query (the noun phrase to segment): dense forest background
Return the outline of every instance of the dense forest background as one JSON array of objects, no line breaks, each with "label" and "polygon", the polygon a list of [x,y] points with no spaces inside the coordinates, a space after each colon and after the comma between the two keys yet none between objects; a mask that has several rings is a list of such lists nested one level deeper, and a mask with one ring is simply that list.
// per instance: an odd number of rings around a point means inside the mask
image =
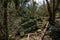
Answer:
[{"label": "dense forest background", "polygon": [[[49,0],[43,0],[43,4],[41,5],[37,5],[39,4],[35,2],[37,1],[31,0],[0,0],[0,40],[21,40],[21,39],[25,40],[26,39],[24,39],[27,33],[28,38],[26,40],[28,39],[29,40],[60,40],[60,35],[59,37],[60,33],[60,0],[53,0],[47,1]],[[38,37],[38,39],[34,39],[33,37],[30,39],[29,36],[30,33],[37,33],[38,35],[34,37]],[[33,35],[35,34],[31,34]]]}]

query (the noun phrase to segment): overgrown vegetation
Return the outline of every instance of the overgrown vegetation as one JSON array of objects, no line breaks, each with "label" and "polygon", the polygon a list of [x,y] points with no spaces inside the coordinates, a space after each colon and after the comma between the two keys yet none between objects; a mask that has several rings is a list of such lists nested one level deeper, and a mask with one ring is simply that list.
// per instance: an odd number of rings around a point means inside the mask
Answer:
[{"label": "overgrown vegetation", "polygon": [[[55,40],[59,39],[57,40],[59,40],[60,36],[59,37],[60,33],[60,23],[59,25],[60,21],[60,13],[59,15],[60,11],[60,0],[49,0],[51,1],[45,0],[46,1],[43,0],[43,4],[41,5],[37,5],[39,4],[35,2],[37,1],[31,0],[0,0],[0,40],[20,40],[21,38],[25,38],[26,34],[29,35],[27,34],[33,33],[37,33],[37,35],[33,34],[31,35],[35,36],[36,36],[36,39],[38,36],[38,39],[35,40],[52,40],[50,39]],[[29,40],[29,36],[28,35],[28,40]],[[32,36],[30,37],[33,38]]]}]

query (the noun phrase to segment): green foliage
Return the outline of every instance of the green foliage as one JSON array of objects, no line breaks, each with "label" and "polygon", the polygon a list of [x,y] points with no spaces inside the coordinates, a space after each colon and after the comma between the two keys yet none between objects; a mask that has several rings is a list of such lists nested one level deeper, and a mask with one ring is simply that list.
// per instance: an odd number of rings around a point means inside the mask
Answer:
[{"label": "green foliage", "polygon": [[20,31],[20,36],[24,36],[24,32],[22,31]]},{"label": "green foliage", "polygon": [[7,8],[9,12],[12,12],[14,9],[15,5],[13,1],[9,2],[7,6],[9,6]]},{"label": "green foliage", "polygon": [[[8,30],[9,32],[8,32],[9,33],[9,38],[10,40],[13,40],[14,37],[12,37],[12,35],[10,35],[10,34],[17,32],[18,29],[20,32],[19,33],[20,35],[19,36],[24,36],[25,33],[29,33],[29,32],[36,32],[37,31],[37,32],[41,32],[42,31],[42,29],[45,29],[43,27],[41,27],[43,23],[41,22],[46,19],[40,18],[44,16],[47,14],[50,15],[48,14],[48,11],[45,4],[44,4],[39,7],[38,7],[38,4],[35,1],[32,1],[32,4],[31,5],[28,5],[28,3],[30,0],[11,0],[8,2],[8,5],[7,5],[7,19],[8,20],[7,23],[8,23]],[[2,4],[2,0],[0,0],[0,22],[2,22],[3,25],[3,20],[4,19],[3,16],[4,16],[3,11],[4,9]],[[55,16],[58,17],[59,16],[59,14]],[[17,6],[18,9],[15,8]],[[48,18],[46,20],[48,20]],[[42,19],[41,21],[40,19]],[[53,29],[50,29],[53,30]],[[27,6],[26,5],[27,5]],[[60,6],[60,5],[59,5]],[[52,27],[53,28],[53,27]],[[21,30],[21,31],[20,30]]]},{"label": "green foliage", "polygon": [[[38,5],[34,0],[31,6],[26,7],[24,3],[24,0],[19,0],[19,4],[17,5],[21,5],[17,7],[20,9],[16,10],[15,7],[15,3],[16,2],[12,1],[8,3],[8,7],[7,7],[9,12],[7,13],[9,13],[9,17],[10,17],[8,22],[9,24],[9,31],[11,31],[11,34],[13,30],[13,33],[15,30],[15,33],[17,29],[22,30],[21,36],[22,35],[24,35],[24,33],[33,32],[31,31],[36,31],[38,27],[42,28],[41,27],[41,26],[42,25],[38,26],[37,25],[38,21],[37,23],[38,20],[37,19],[38,19],[42,16],[40,16],[43,11],[43,9],[39,8],[38,10],[37,5]],[[12,30],[10,30],[11,28]],[[26,5],[27,5],[27,4],[26,3]],[[40,14],[40,15],[39,16],[39,14]],[[37,18],[37,17],[38,17],[39,18]],[[20,20],[20,21],[19,22],[19,20]]]},{"label": "green foliage", "polygon": [[16,38],[10,34],[8,38],[10,39],[8,40],[14,40]]}]

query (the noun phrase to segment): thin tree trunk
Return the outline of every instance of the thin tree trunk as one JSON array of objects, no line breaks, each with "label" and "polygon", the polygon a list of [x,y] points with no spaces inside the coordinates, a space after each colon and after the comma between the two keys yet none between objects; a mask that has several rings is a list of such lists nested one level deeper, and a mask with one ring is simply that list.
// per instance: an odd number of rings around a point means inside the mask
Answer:
[{"label": "thin tree trunk", "polygon": [[3,4],[4,10],[4,23],[3,21],[4,27],[4,31],[5,37],[4,35],[4,40],[8,40],[8,32],[7,21],[7,6],[8,0],[4,0],[4,6]]}]

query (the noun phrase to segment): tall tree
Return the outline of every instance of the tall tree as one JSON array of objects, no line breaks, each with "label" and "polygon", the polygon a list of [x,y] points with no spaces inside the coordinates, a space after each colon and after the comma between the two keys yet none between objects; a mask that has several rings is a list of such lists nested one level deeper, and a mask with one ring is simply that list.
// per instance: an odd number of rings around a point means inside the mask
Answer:
[{"label": "tall tree", "polygon": [[59,5],[60,0],[50,0],[50,4],[48,0],[46,0],[47,4],[47,6],[49,14],[49,23],[54,25],[55,21],[55,19],[56,11]]}]

